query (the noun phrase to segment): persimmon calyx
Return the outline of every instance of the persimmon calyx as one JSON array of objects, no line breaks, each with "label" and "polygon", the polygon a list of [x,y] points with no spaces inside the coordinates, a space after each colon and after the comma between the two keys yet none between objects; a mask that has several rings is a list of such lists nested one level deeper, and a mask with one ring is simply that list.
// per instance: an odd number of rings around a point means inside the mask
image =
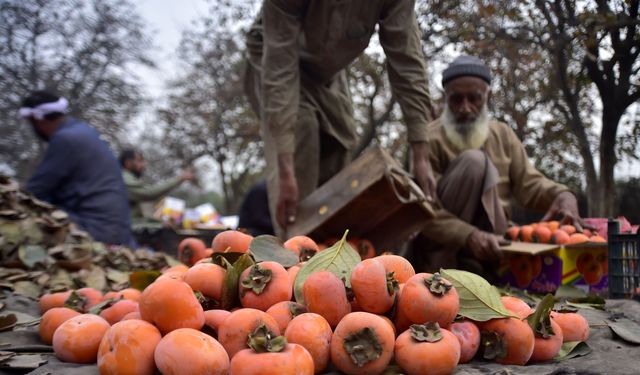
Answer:
[{"label": "persimmon calyx", "polygon": [[296,303],[291,302],[290,304],[289,302],[289,310],[293,318],[301,314],[309,312],[308,311],[308,309],[303,305]]},{"label": "persimmon calyx", "polygon": [[429,322],[424,324],[414,324],[410,326],[411,333],[411,337],[415,340],[419,342],[429,342],[431,343],[440,341],[443,337],[439,324],[436,322]]},{"label": "persimmon calyx", "polygon": [[395,273],[392,271],[386,274],[386,284],[389,295],[393,295],[398,289],[399,291],[399,284],[395,277]]},{"label": "persimmon calyx", "polygon": [[500,334],[496,332],[490,331],[482,331],[481,334],[481,349],[483,354],[483,358],[490,360],[498,358],[505,358],[507,355],[507,346],[506,342]]},{"label": "persimmon calyx", "polygon": [[431,276],[424,279],[425,284],[429,289],[432,294],[440,295],[441,296],[445,294],[452,288],[452,284],[445,281],[437,271]]},{"label": "persimmon calyx", "polygon": [[299,255],[300,253],[299,258],[300,262],[305,262],[312,258],[316,253],[316,249],[302,247],[300,250]]},{"label": "persimmon calyx", "polygon": [[243,293],[249,289],[259,296],[262,293],[272,278],[272,271],[269,269],[263,268],[256,264],[252,268],[246,278],[242,280]]},{"label": "persimmon calyx", "polygon": [[264,324],[260,324],[253,332],[248,335],[247,345],[257,353],[276,352],[281,352],[287,346],[287,339],[283,336],[277,336]]},{"label": "persimmon calyx", "polygon": [[370,362],[379,358],[383,350],[382,346],[375,332],[372,328],[366,327],[362,329],[354,332],[345,337],[343,344],[344,349],[349,355],[353,363],[358,367],[362,367],[369,362]]}]

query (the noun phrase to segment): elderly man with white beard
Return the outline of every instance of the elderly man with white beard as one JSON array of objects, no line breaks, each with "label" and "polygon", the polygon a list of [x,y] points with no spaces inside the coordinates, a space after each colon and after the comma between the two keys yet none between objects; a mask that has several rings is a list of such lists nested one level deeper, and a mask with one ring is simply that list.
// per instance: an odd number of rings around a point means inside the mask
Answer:
[{"label": "elderly man with white beard", "polygon": [[428,125],[428,132],[431,164],[437,181],[438,208],[436,217],[428,223],[422,237],[414,243],[414,254],[417,265],[422,271],[433,272],[441,268],[456,268],[469,270],[491,279],[502,256],[500,248],[504,241],[501,237],[507,230],[512,198],[526,208],[547,212],[543,220],[549,220],[555,216],[563,216],[563,222],[572,223],[581,230],[582,221],[579,215],[575,197],[566,186],[551,181],[534,168],[529,161],[523,145],[509,126],[492,118],[487,105],[490,98],[491,75],[488,67],[478,58],[469,56],[459,56],[444,70],[442,82],[445,96],[445,104],[442,116]]}]

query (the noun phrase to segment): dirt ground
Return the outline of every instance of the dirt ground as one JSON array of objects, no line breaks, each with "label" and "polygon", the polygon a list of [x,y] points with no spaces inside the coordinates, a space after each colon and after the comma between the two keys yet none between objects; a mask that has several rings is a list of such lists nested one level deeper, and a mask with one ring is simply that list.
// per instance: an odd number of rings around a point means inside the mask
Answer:
[{"label": "dirt ground", "polygon": [[[618,338],[604,323],[604,319],[608,318],[612,313],[622,313],[627,317],[636,322],[640,323],[640,303],[632,300],[607,300],[607,311],[591,310],[584,309],[580,311],[589,321],[592,326],[591,334],[587,342],[593,351],[587,356],[575,358],[556,363],[522,366],[505,366],[476,360],[469,364],[458,366],[455,375],[493,374],[498,375],[520,374],[543,375],[598,375],[615,374],[636,375],[640,374],[640,345],[632,345]],[[35,370],[21,372],[0,370],[0,375],[8,374],[25,373],[33,375],[59,374],[64,375],[76,375],[99,374],[96,365],[76,365],[59,362],[50,351],[41,354],[47,362]],[[24,330],[4,332],[0,333],[0,350],[13,350],[23,348],[31,352],[39,350],[45,350],[40,342],[37,332],[37,326],[33,326]],[[36,302],[25,297],[13,295],[5,295],[3,302],[7,304],[3,312],[10,310],[25,313],[35,317],[40,316]]]}]

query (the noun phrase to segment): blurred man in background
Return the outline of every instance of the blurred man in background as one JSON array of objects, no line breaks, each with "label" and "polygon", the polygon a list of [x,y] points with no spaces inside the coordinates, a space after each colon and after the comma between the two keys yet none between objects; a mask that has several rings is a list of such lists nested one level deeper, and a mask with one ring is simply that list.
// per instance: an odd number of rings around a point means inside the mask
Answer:
[{"label": "blurred man in background", "polygon": [[184,182],[193,180],[194,176],[192,168],[186,168],[178,175],[164,182],[153,184],[146,183],[142,178],[145,168],[145,160],[143,156],[139,151],[130,148],[122,151],[119,158],[122,169],[122,175],[126,187],[132,220],[137,221],[150,217],[151,206],[157,201]]},{"label": "blurred man in background", "polygon": [[95,240],[111,244],[132,245],[127,197],[118,162],[108,144],[102,139],[97,131],[84,122],[66,115],[69,104],[65,99],[47,91],[35,91],[25,98],[19,111],[19,116],[29,122],[38,138],[48,143],[44,158],[27,184],[27,190],[40,199],[55,205],[67,212],[72,222],[92,235]]}]

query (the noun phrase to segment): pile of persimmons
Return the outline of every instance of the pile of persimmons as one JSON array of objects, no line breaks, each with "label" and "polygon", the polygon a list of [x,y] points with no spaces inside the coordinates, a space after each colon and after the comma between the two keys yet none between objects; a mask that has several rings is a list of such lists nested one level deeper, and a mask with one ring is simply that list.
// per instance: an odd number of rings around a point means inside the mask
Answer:
[{"label": "pile of persimmons", "polygon": [[[348,374],[380,374],[392,363],[408,374],[451,374],[459,363],[465,363],[477,356],[503,364],[524,365],[528,363],[550,361],[560,350],[563,342],[587,340],[589,327],[585,318],[575,313],[545,311],[538,325],[531,326],[526,319],[536,311],[516,297],[503,296],[501,302],[512,317],[479,321],[457,318],[461,304],[456,288],[438,273],[417,273],[405,258],[389,254],[376,256],[356,262],[347,277],[340,278],[328,264],[326,269],[308,274],[300,290],[296,290],[296,276],[304,272],[304,263],[287,268],[275,261],[253,262],[234,278],[227,277],[228,268],[215,262],[215,253],[248,253],[252,237],[237,231],[226,231],[216,236],[209,251],[199,239],[186,239],[180,246],[179,257],[187,264],[169,268],[141,291],[132,288],[104,294],[92,288],[45,294],[40,299],[42,317],[40,335],[43,342],[52,345],[57,358],[67,362],[97,364],[101,374],[154,374],[158,370],[163,374],[315,374],[332,368]],[[286,242],[283,247],[310,263],[320,248],[309,237],[297,236]],[[228,286],[232,286],[239,305],[232,308],[207,308],[229,297]]]},{"label": "pile of persimmons", "polygon": [[566,245],[572,245],[586,243],[606,243],[606,239],[601,236],[597,233],[585,228],[582,232],[578,232],[573,225],[562,225],[557,221],[550,221],[546,222],[533,223],[525,225],[510,227],[505,235],[506,238],[510,240],[526,242],[551,244]]}]

